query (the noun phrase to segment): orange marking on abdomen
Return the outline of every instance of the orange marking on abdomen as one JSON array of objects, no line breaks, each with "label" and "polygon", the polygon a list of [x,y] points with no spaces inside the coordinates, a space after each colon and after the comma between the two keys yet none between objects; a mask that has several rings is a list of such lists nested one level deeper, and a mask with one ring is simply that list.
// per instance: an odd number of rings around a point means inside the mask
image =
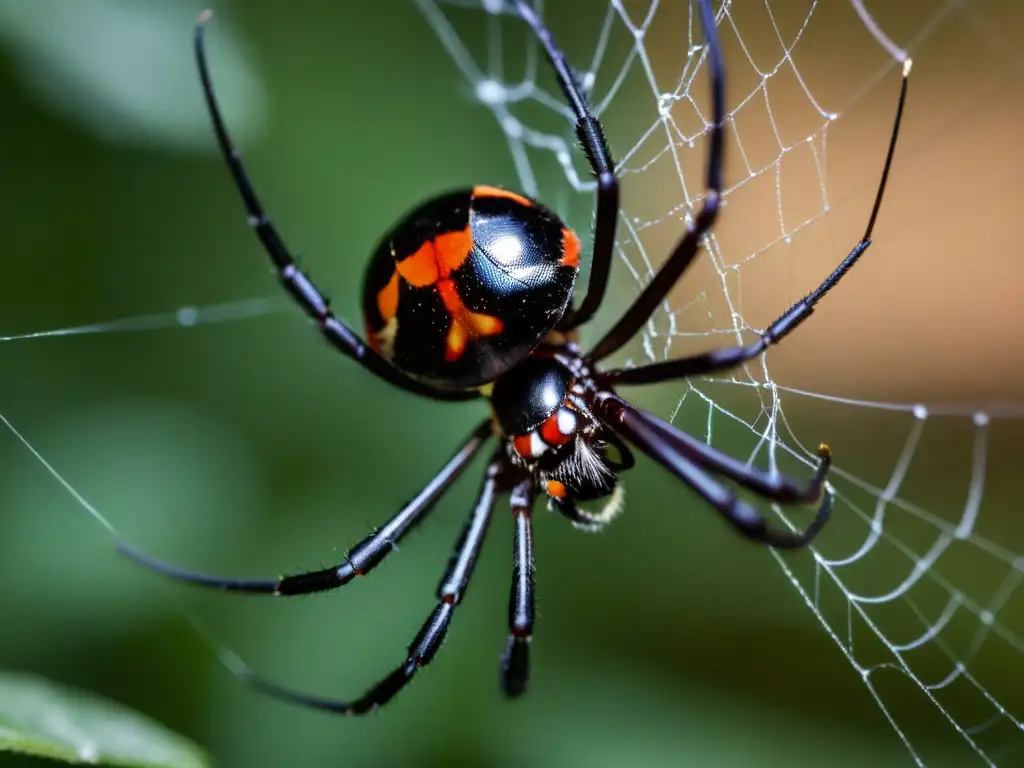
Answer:
[{"label": "orange marking on abdomen", "polygon": [[464,229],[440,235],[433,241],[436,258],[441,277],[446,278],[463,264],[472,250],[473,240],[469,226]]},{"label": "orange marking on abdomen", "polygon": [[380,290],[377,295],[377,307],[380,314],[385,323],[394,318],[397,312],[399,293],[398,273],[396,270],[392,275],[385,287]]},{"label": "orange marking on abdomen", "polygon": [[526,207],[533,207],[533,202],[524,196],[515,192],[497,187],[484,185],[474,186],[472,196],[475,198],[502,198],[514,201]]},{"label": "orange marking on abdomen", "polygon": [[433,239],[422,244],[415,252],[396,263],[397,272],[414,287],[421,288],[433,285],[440,279],[449,277],[451,273],[464,263],[472,249],[473,242],[470,227],[442,234]]},{"label": "orange marking on abdomen", "polygon": [[457,292],[454,282],[448,279],[442,279],[437,282],[439,293],[452,319],[446,343],[445,358],[449,363],[459,359],[464,352],[468,341],[472,339],[497,335],[503,330],[503,321],[499,318],[469,310],[464,304]]},{"label": "orange marking on abdomen", "polygon": [[432,240],[422,245],[411,255],[395,263],[397,271],[411,286],[419,288],[427,287],[436,283],[440,276],[439,268]]},{"label": "orange marking on abdomen", "polygon": [[562,257],[560,263],[563,266],[569,266],[575,269],[579,269],[580,259],[580,251],[581,247],[579,239],[575,232],[571,229],[566,227],[562,229]]}]

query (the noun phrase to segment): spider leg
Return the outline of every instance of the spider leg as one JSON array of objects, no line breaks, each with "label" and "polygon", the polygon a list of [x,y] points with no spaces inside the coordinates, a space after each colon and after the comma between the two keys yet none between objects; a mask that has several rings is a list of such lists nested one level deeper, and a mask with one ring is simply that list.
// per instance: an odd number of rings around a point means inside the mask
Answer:
[{"label": "spider leg", "polygon": [[354,701],[342,701],[308,694],[287,688],[249,672],[241,673],[240,678],[262,692],[287,702],[340,714],[362,715],[385,704],[410,682],[418,669],[430,663],[443,642],[456,607],[462,601],[488,529],[504,461],[504,456],[494,458],[488,468],[473,511],[461,534],[445,573],[437,589],[437,604],[409,646],[407,660]]},{"label": "spider leg", "polygon": [[819,464],[809,482],[804,486],[800,487],[779,473],[768,473],[755,469],[647,412],[632,408],[633,417],[657,434],[659,438],[688,460],[707,470],[723,476],[760,495],[778,503],[787,504],[806,504],[821,500],[825,482],[831,463],[831,453],[825,444],[819,447]]},{"label": "spider leg", "polygon": [[532,510],[536,488],[531,477],[514,487],[510,498],[515,524],[514,545],[514,571],[509,603],[509,640],[501,663],[501,688],[508,697],[518,697],[525,692],[529,676],[529,651],[535,612],[533,547],[532,542]]},{"label": "spider leg", "polygon": [[698,375],[705,375],[733,368],[760,355],[769,347],[781,341],[812,314],[817,303],[845,276],[871,244],[871,236],[884,194],[893,159],[903,113],[912,61],[908,59],[904,66],[898,104],[885,163],[867,226],[862,239],[824,281],[813,291],[786,311],[763,332],[758,340],[748,345],[723,348],[691,356],[628,369],[616,369],[595,374],[595,379],[603,386],[654,383]]},{"label": "spider leg", "polygon": [[705,197],[701,209],[666,261],[631,306],[585,357],[590,362],[598,361],[615,352],[639,331],[652,313],[697,256],[702,238],[713,226],[717,218],[721,196],[724,147],[723,125],[725,118],[725,70],[715,24],[715,19],[710,0],[699,0],[701,20],[708,49],[708,63],[711,81],[712,99],[712,116],[709,134],[709,148]]},{"label": "spider leg", "polygon": [[587,322],[599,308],[604,298],[609,278],[615,240],[615,232],[619,208],[619,183],[614,171],[614,163],[599,120],[594,116],[577,79],[563,53],[556,44],[549,30],[525,1],[519,0],[516,5],[518,13],[534,32],[550,61],[561,89],[576,119],[575,131],[597,181],[597,202],[590,274],[587,293],[580,305],[567,311],[558,325],[559,330],[570,330]]},{"label": "spider leg", "polygon": [[382,561],[402,538],[425,518],[435,503],[460,475],[492,432],[492,423],[488,420],[477,426],[466,442],[423,489],[383,526],[350,549],[343,563],[326,569],[272,579],[232,579],[195,572],[151,557],[123,542],[118,542],[117,549],[143,566],[169,577],[197,585],[234,592],[280,596],[306,594],[334,589],[343,586],[357,576],[366,575]]},{"label": "spider leg", "polygon": [[440,391],[406,376],[366,345],[353,329],[334,315],[328,300],[307,275],[301,271],[264,210],[254,189],[241,159],[241,153],[232,143],[215,94],[205,52],[204,25],[211,13],[206,12],[200,16],[195,32],[194,46],[203,92],[219,146],[248,214],[248,219],[274,266],[285,289],[315,322],[323,335],[332,346],[380,378],[408,392],[438,400],[455,401],[470,399],[479,396],[477,391]]},{"label": "spider leg", "polygon": [[626,402],[609,392],[603,392],[596,395],[595,410],[601,420],[622,435],[650,457],[662,465],[697,493],[743,535],[752,540],[779,549],[793,549],[805,547],[815,538],[827,521],[831,511],[833,498],[831,493],[825,491],[813,521],[803,532],[777,531],[769,528],[763,516],[752,506],[736,497],[734,493],[719,482],[693,460],[661,430],[653,427],[643,415]]}]

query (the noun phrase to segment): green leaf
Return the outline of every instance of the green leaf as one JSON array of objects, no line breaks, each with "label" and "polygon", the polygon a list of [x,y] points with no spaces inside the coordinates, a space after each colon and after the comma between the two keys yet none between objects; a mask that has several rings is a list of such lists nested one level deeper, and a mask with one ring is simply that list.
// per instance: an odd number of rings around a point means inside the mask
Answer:
[{"label": "green leaf", "polygon": [[173,733],[146,717],[88,693],[60,686],[34,676],[12,673],[0,673],[0,750],[13,751],[75,763],[101,764],[155,768],[200,768],[211,765],[202,750],[186,739]]}]

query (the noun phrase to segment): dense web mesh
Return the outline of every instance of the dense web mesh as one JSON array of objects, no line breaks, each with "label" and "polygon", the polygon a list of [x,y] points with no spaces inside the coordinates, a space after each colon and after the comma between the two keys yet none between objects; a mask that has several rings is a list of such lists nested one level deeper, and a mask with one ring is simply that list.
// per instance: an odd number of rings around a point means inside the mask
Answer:
[{"label": "dense web mesh", "polygon": [[[806,474],[830,422],[838,433],[870,435],[875,459],[853,467],[840,457],[831,479],[836,498],[835,518],[808,561],[773,552],[780,567],[870,691],[916,763],[928,763],[917,740],[944,728],[985,764],[1015,764],[1022,757],[1021,676],[1004,666],[1021,664],[1024,605],[1024,541],[999,520],[998,499],[1012,498],[1013,489],[993,489],[994,445],[1019,433],[1016,412],[854,399],[798,386],[801,366],[778,349],[730,376],[676,384],[673,419],[715,444],[747,441],[751,463],[777,471]],[[798,295],[816,285],[857,240],[880,172],[902,63],[907,57],[863,4],[736,1],[715,5],[728,73],[727,179],[723,220],[706,242],[706,257],[651,321],[626,360],[637,364],[671,358],[699,348],[747,341]],[[643,286],[702,201],[709,109],[705,50],[693,4],[608,1],[569,18],[550,3],[553,32],[574,64],[612,143],[624,189],[616,268],[625,301]],[[472,88],[472,97],[494,113],[525,191],[547,200],[586,231],[595,184],[572,136],[570,117],[538,47],[499,0],[418,1],[435,33]],[[830,174],[854,144],[851,135],[838,132],[846,114],[871,100],[871,140],[857,143],[858,157],[873,159],[850,175]],[[846,40],[861,59],[843,91],[827,82],[845,62],[821,48]],[[949,20],[950,5],[928,9],[914,30],[910,55]],[[936,470],[956,474],[957,497],[937,497],[929,488]],[[488,34],[483,41],[461,31],[484,17]],[[773,305],[757,296],[772,284],[784,284]],[[921,708],[935,708],[938,719],[921,729]],[[896,157],[916,152],[905,136]],[[799,259],[813,259],[812,269],[794,268]],[[850,223],[831,222],[840,207]]]},{"label": "dense web mesh", "polygon": [[[726,185],[722,220],[705,242],[704,254],[617,362],[635,364],[668,359],[713,346],[748,342],[795,299],[818,284],[860,238],[878,181],[905,57],[915,58],[907,120],[875,245],[855,271],[794,338],[732,374],[664,385],[636,400],[704,439],[761,467],[803,478],[816,463],[819,440],[826,439],[838,450],[830,481],[836,500],[833,518],[808,557],[771,552],[781,570],[868,689],[913,760],[922,765],[940,763],[926,746],[942,734],[978,764],[1015,765],[1024,761],[1024,531],[1015,523],[1014,449],[1024,438],[1021,407],[946,405],[935,381],[954,376],[946,361],[909,385],[886,381],[885,370],[901,371],[903,348],[927,345],[924,337],[894,331],[910,278],[894,259],[895,245],[906,250],[946,222],[932,210],[901,224],[901,171],[911,159],[930,159],[972,123],[963,113],[991,96],[1023,67],[984,3],[936,2],[901,14],[851,0],[715,0],[728,77]],[[612,146],[624,188],[611,295],[594,325],[604,328],[648,280],[703,200],[709,110],[706,52],[693,2],[608,1],[547,5],[553,32],[578,70]],[[464,77],[467,98],[493,113],[524,192],[542,198],[582,232],[590,230],[594,187],[583,154],[576,149],[565,106],[535,42],[502,0],[416,0],[434,34]],[[0,341],[224,323],[292,307],[276,297],[2,337]],[[913,111],[928,78],[930,45],[963,32],[972,55],[984,48],[999,65],[961,63],[965,77],[947,88],[966,96],[941,116]],[[37,459],[101,522],[108,523],[29,445]],[[806,513],[774,510],[786,524],[805,525]]]}]

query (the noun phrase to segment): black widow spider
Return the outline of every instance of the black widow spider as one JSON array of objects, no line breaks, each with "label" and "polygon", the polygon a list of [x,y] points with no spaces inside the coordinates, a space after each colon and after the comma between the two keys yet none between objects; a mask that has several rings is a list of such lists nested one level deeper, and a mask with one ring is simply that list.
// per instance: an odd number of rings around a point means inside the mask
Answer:
[{"label": "black widow spider", "polygon": [[[716,222],[722,190],[725,73],[710,0],[698,0],[711,80],[712,108],[706,190],[703,205],[670,255],[626,312],[588,352],[581,352],[575,333],[600,307],[607,286],[620,207],[615,167],[601,129],[569,64],[532,8],[522,0],[515,7],[544,50],[576,120],[576,132],[598,183],[591,273],[585,299],[572,308],[572,291],[579,264],[579,240],[551,211],[522,195],[494,187],[479,186],[438,197],[413,210],[385,236],[367,267],[363,300],[369,345],[332,312],[324,296],[298,267],[262,208],[223,122],[205,59],[202,15],[195,32],[195,52],[205,97],[218,142],[255,231],[285,287],[334,347],[385,381],[415,394],[449,402],[485,396],[492,411],[430,482],[388,522],[353,547],[339,566],[273,579],[237,580],[193,572],[152,558],[122,543],[119,550],[158,572],[195,584],[234,592],[295,596],[338,588],[373,570],[428,513],[492,435],[498,437],[473,509],[438,588],[436,606],[409,647],[405,661],[355,701],[339,701],[293,691],[244,671],[240,676],[264,692],[294,703],[343,714],[361,714],[387,703],[437,652],[467,587],[499,494],[509,493],[514,521],[514,570],[509,609],[510,636],[501,667],[501,688],[511,697],[526,690],[534,605],[531,511],[538,490],[548,495],[549,505],[580,527],[594,529],[610,521],[622,503],[618,475],[634,464],[627,442],[670,470],[747,538],[775,548],[794,549],[808,545],[829,518],[833,495],[824,487],[831,456],[822,445],[819,465],[807,486],[752,468],[626,402],[613,391],[616,385],[646,384],[728,370],[756,358],[799,326],[868,248],[895,149],[911,64],[907,60],[885,165],[864,237],[821,285],[782,314],[752,343],[634,368],[601,370],[596,365],[633,337],[698,254],[701,240]],[[815,519],[805,531],[773,530],[754,507],[740,499],[717,478],[725,478],[777,504],[819,503]]]}]

